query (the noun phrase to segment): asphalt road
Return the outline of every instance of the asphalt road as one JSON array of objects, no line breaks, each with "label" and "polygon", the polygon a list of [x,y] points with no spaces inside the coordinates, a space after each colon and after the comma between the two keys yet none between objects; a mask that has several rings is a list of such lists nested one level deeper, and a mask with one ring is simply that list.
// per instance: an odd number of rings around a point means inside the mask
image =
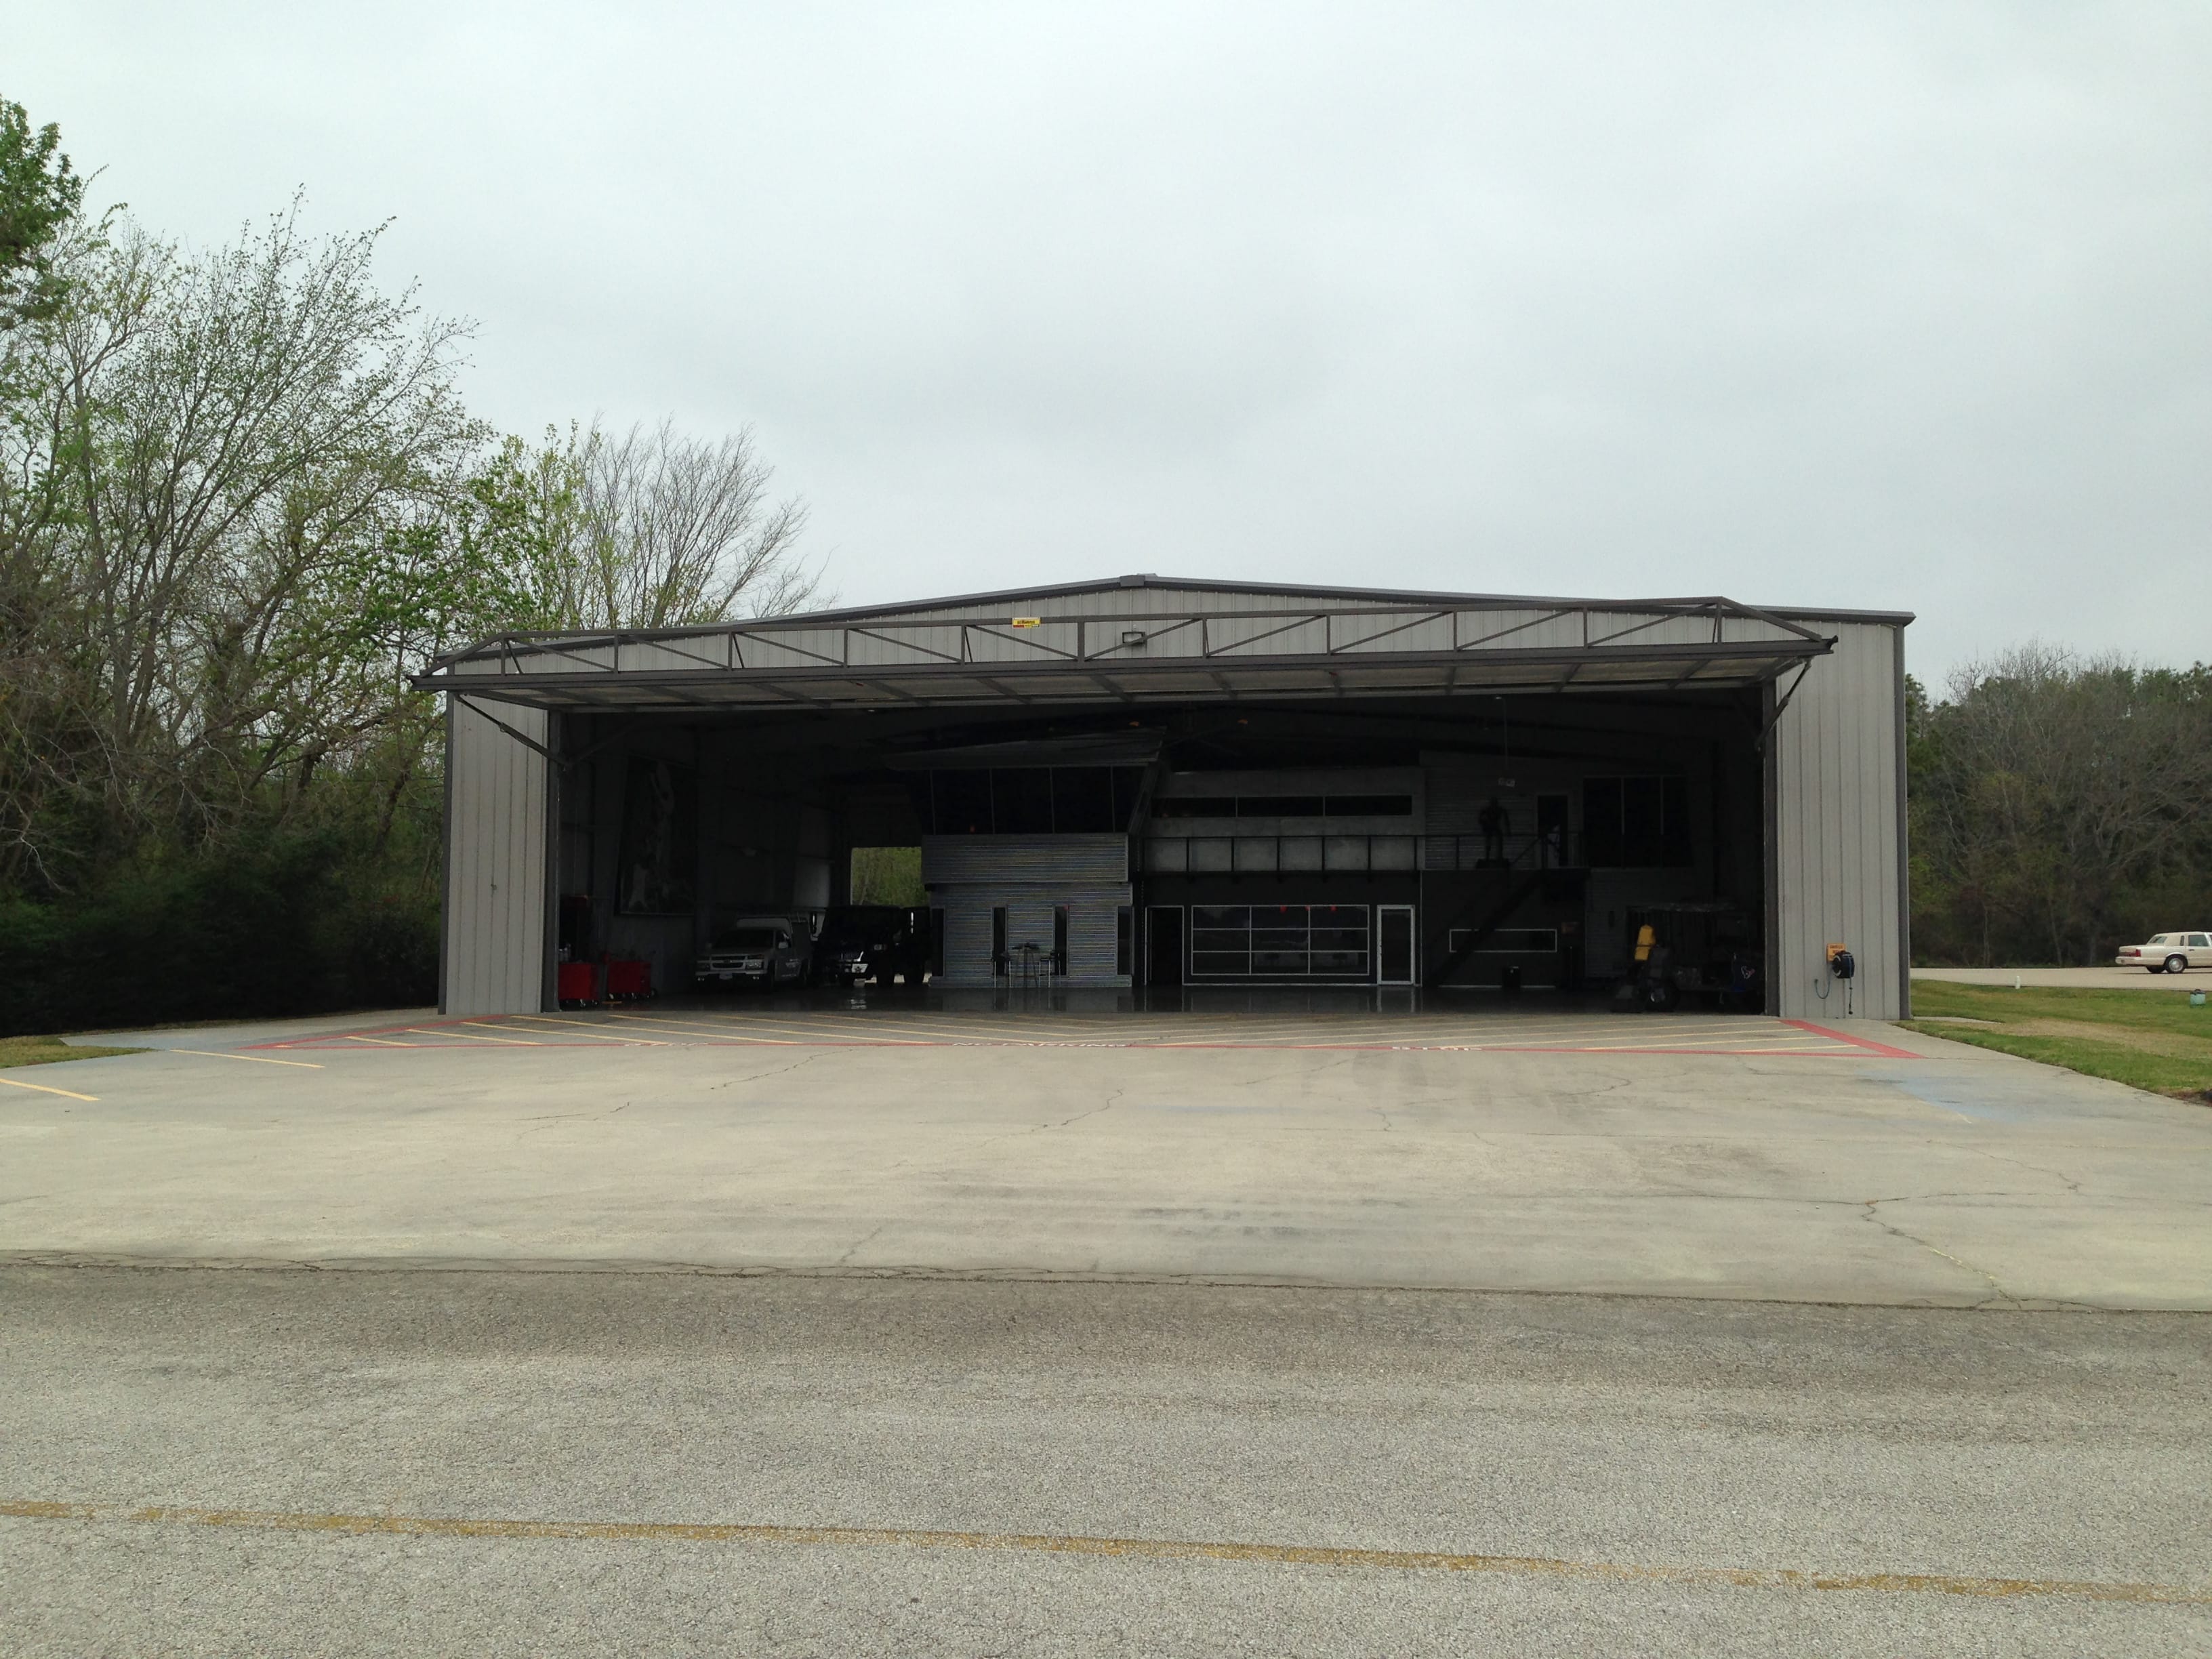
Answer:
[{"label": "asphalt road", "polygon": [[2184,1654],[2212,1652],[2210,1322],[2202,1316],[1851,1307],[1432,1291],[513,1271],[227,1271],[18,1267],[0,1271],[0,1648],[10,1654]]}]

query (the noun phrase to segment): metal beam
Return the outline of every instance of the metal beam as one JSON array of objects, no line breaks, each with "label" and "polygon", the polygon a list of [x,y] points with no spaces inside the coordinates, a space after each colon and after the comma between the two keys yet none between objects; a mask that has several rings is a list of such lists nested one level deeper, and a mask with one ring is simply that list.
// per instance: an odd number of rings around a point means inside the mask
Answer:
[{"label": "metal beam", "polygon": [[[989,665],[944,660],[872,666],[699,667],[614,670],[599,664],[527,673],[509,659],[491,673],[438,669],[414,677],[415,685],[481,701],[551,709],[663,712],[799,707],[824,714],[867,707],[889,698],[911,710],[1096,704],[1186,703],[1214,700],[1231,704],[1459,696],[1481,693],[1639,695],[1765,684],[1832,649],[1833,640],[1814,635],[1737,641],[1410,651],[1389,650],[1245,655],[1232,647],[1204,658],[1193,654],[1118,658],[1109,678],[1097,659],[1053,654]],[[1194,678],[1211,681],[1210,692],[1193,686]],[[1265,684],[1243,684],[1247,675],[1264,677]]]},{"label": "metal beam", "polygon": [[[1548,621],[1577,617],[1590,644],[1601,644],[1677,618],[1711,618],[1717,634],[1729,619],[1761,624],[1786,637],[1811,641],[1822,637],[1814,629],[1790,619],[1718,597],[1590,602],[1502,597],[1405,596],[1377,592],[1372,599],[1336,605],[1210,607],[1106,615],[1039,615],[1037,629],[1011,629],[1011,618],[994,615],[819,615],[747,619],[726,623],[671,629],[552,632],[507,631],[433,660],[434,669],[471,660],[512,659],[514,656],[609,649],[618,661],[622,646],[649,645],[680,651],[678,641],[750,639],[828,665],[852,665],[851,638],[860,637],[945,660],[945,653],[900,636],[957,628],[964,635],[971,629],[1051,657],[1071,655],[1039,635],[1133,623],[1164,623],[1146,629],[1153,643],[1194,624],[1256,622],[1271,625],[1218,647],[1206,641],[1199,654],[1239,654],[1271,636],[1318,623],[1329,631],[1328,650],[1353,649],[1423,623],[1449,619],[1455,647],[1476,647]],[[1337,622],[1386,625],[1338,646],[1334,624]],[[798,643],[799,635],[842,633],[835,653]],[[1627,625],[1590,637],[1589,620],[1596,616],[1628,619]],[[1523,620],[1486,629],[1481,620],[1519,614]],[[1462,641],[1462,619],[1474,619],[1474,637]]]}]

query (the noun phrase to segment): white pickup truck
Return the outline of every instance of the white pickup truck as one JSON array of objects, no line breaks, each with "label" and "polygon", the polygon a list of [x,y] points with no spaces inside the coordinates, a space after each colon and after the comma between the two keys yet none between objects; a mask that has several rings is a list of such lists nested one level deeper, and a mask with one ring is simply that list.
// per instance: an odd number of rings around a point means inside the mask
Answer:
[{"label": "white pickup truck", "polygon": [[795,927],[787,917],[745,917],[714,939],[695,962],[695,982],[702,988],[733,988],[743,984],[770,988],[781,985],[802,983],[806,976],[811,942],[804,928]]}]

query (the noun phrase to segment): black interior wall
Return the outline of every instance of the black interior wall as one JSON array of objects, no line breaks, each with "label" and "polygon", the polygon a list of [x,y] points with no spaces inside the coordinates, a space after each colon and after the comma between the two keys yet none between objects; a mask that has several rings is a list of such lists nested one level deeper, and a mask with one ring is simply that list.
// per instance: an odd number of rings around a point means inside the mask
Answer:
[{"label": "black interior wall", "polygon": [[[1623,696],[1574,693],[1326,701],[915,709],[566,715],[556,880],[560,896],[583,902],[561,909],[557,930],[581,955],[635,948],[645,939],[673,966],[722,908],[792,903],[804,812],[817,813],[834,903],[840,900],[849,848],[918,844],[923,833],[906,779],[890,763],[936,750],[1045,738],[1158,734],[1175,772],[1417,766],[1427,757],[1521,773],[1541,763],[1586,772],[1679,772],[1692,778],[1698,862],[1686,879],[1699,896],[1735,901],[1757,921],[1765,910],[1765,781],[1757,749],[1761,694],[1740,691]],[[696,769],[701,813],[694,902],[688,915],[625,916],[619,903],[624,795],[633,758],[663,757]],[[1423,977],[1442,961],[1449,927],[1495,906],[1490,872],[1425,871],[1418,878],[1361,878],[1391,889],[1390,902],[1410,885],[1421,903]],[[1638,877],[1588,877],[1590,886],[1571,893],[1561,881],[1537,884],[1510,921],[1566,920],[1584,900],[1597,906],[1589,926],[1619,927],[1621,913]],[[1139,902],[1202,902],[1211,878],[1140,877]],[[1234,890],[1286,890],[1291,878],[1261,872],[1237,879]]]}]

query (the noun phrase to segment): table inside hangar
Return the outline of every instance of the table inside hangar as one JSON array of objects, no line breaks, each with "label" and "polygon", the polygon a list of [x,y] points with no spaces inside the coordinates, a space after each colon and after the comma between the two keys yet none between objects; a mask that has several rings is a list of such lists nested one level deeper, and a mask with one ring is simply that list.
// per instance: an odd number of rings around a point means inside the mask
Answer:
[{"label": "table inside hangar", "polygon": [[[416,683],[447,694],[447,809],[442,1004],[449,1013],[535,1012],[552,1006],[561,958],[644,960],[659,989],[684,989],[701,949],[746,919],[785,918],[801,934],[850,904],[854,848],[919,848],[931,983],[949,990],[1040,977],[1072,988],[1410,985],[1437,992],[1608,984],[1630,970],[1641,927],[1708,963],[1753,967],[1751,1006],[1792,1017],[1906,1011],[1903,614],[1754,608],[1723,599],[1601,601],[1237,584],[1144,576],[678,629],[499,635],[435,661]],[[1856,980],[1838,988],[1826,956],[1839,943],[1856,957]]]}]

